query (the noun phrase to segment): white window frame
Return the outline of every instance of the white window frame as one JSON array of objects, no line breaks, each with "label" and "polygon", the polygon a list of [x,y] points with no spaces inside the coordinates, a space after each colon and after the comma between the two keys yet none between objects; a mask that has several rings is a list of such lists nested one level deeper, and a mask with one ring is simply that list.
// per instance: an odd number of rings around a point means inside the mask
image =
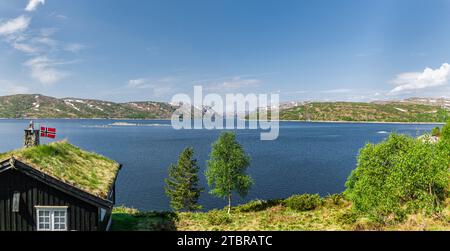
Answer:
[{"label": "white window frame", "polygon": [[[37,231],[68,231],[68,207],[66,206],[36,206],[36,215]],[[40,226],[39,213],[42,212],[49,212],[50,222],[49,221],[50,227],[50,229],[41,229]],[[55,212],[63,212],[65,213],[64,222],[59,222],[59,224],[64,223],[65,228],[63,229],[55,229]]]},{"label": "white window frame", "polygon": [[100,217],[101,221],[104,221],[104,219],[106,215],[107,212],[106,209],[101,208],[100,211]]}]

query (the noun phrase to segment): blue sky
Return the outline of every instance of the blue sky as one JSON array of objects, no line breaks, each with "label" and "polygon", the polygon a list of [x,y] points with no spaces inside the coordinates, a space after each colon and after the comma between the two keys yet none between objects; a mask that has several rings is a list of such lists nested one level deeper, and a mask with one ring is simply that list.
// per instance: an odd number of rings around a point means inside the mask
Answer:
[{"label": "blue sky", "polygon": [[159,0],[0,0],[0,95],[20,93],[38,93],[59,97],[99,98],[114,101],[148,100],[169,101],[175,93],[192,93],[194,85],[202,85],[206,92],[227,93],[280,93],[281,100],[327,100],[368,101],[380,99],[394,99],[415,96],[450,96],[450,30],[450,0],[339,0],[291,0],[274,1],[266,0]]}]

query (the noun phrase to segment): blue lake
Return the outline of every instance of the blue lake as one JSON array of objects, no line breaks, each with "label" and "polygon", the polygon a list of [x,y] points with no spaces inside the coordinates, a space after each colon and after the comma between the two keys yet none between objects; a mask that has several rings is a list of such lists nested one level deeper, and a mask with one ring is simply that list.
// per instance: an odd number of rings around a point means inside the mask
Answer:
[{"label": "blue lake", "polygon": [[[396,132],[417,136],[431,130],[435,125],[391,124],[356,124],[280,122],[280,137],[275,141],[260,141],[260,130],[237,130],[238,139],[252,159],[249,171],[255,182],[249,195],[244,199],[234,199],[238,204],[253,199],[285,198],[293,194],[310,193],[317,193],[324,195],[341,192],[345,189],[345,181],[356,164],[356,159],[359,149],[369,142],[377,143],[386,138],[389,132]],[[167,169],[170,164],[176,162],[179,154],[186,147],[194,147],[198,162],[201,167],[201,185],[206,187],[206,181],[203,174],[211,145],[221,133],[220,131],[198,130],[173,130],[169,121],[126,121],[104,120],[37,120],[35,123],[58,128],[58,139],[67,139],[72,143],[84,149],[100,153],[121,163],[123,167],[117,182],[117,204],[145,210],[169,210],[169,203],[164,191],[164,179],[167,175]],[[11,150],[22,146],[23,132],[29,121],[25,120],[0,120],[0,152]],[[205,191],[200,202],[207,209],[224,207],[226,202],[210,195]],[[125,122],[143,124],[138,126],[110,126],[115,122]],[[50,142],[44,139],[43,143]]]}]

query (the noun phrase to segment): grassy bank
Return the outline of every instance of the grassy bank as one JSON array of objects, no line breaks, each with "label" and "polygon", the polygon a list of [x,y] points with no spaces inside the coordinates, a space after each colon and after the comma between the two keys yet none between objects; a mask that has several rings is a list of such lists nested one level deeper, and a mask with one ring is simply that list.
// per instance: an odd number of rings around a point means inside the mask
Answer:
[{"label": "grassy bank", "polygon": [[350,202],[342,198],[337,199],[330,197],[323,200],[320,206],[313,210],[305,211],[292,210],[281,202],[265,203],[252,203],[234,208],[231,216],[227,216],[226,211],[213,211],[201,213],[161,213],[153,212],[145,213],[121,207],[114,210],[112,227],[114,231],[159,231],[164,230],[191,231],[219,231],[240,230],[245,231],[254,230],[258,231],[269,230],[279,230],[286,231],[297,230],[316,231],[323,230],[328,231],[335,230],[339,231],[376,230],[398,230],[402,231],[423,230],[431,231],[442,230],[450,230],[450,199],[446,203],[446,209],[439,215],[428,215],[416,214],[410,215],[404,222],[379,223],[364,217],[359,216],[352,211]]}]

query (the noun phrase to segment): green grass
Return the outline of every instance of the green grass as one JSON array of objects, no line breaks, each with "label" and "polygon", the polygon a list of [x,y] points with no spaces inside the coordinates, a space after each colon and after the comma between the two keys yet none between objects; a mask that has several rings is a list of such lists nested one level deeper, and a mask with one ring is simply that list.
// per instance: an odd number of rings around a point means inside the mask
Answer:
[{"label": "green grass", "polygon": [[[141,213],[136,210],[121,207],[114,210],[113,215],[113,231],[154,231],[167,230],[190,231],[306,231],[347,231],[398,230],[402,231],[423,230],[435,231],[440,230],[450,231],[450,202],[447,202],[446,210],[439,215],[427,216],[420,214],[410,215],[404,222],[385,224],[378,223],[354,213],[350,202],[342,198],[327,197],[321,206],[314,210],[306,211],[299,211],[293,210],[283,205],[282,200],[273,201],[269,203],[251,202],[249,206],[245,205],[234,208],[230,217],[226,216],[226,210],[213,210],[209,212],[187,213],[179,213],[175,215],[170,213]],[[256,211],[248,211],[252,207]]]},{"label": "green grass", "polygon": [[173,213],[167,212],[150,212],[142,213],[137,210],[123,207],[119,207],[114,209],[113,214],[113,218],[112,231],[171,231],[176,230],[175,224],[177,215]]},{"label": "green grass", "polygon": [[29,148],[24,148],[9,152],[0,154],[0,160],[8,159],[12,157],[29,165],[38,170],[64,182],[72,185],[80,189],[105,199],[111,187],[119,170],[119,164],[116,162],[98,154],[82,150],[77,147],[72,145],[66,141],[61,141],[50,144]]}]

